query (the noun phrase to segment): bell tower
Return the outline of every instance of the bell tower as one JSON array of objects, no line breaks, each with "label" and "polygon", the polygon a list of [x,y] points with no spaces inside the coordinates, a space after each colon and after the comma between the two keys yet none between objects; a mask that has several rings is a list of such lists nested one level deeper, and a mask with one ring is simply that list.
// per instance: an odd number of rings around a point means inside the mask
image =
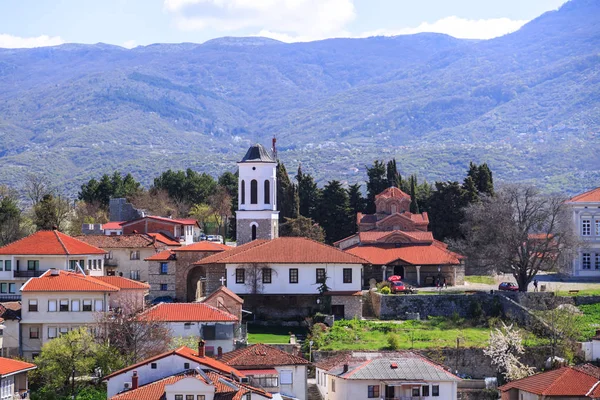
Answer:
[{"label": "bell tower", "polygon": [[278,237],[279,210],[277,212],[276,161],[272,154],[259,143],[250,147],[242,160],[238,164],[239,171],[238,186],[238,210],[236,214],[237,236],[237,245],[241,245],[256,239],[273,239]]}]

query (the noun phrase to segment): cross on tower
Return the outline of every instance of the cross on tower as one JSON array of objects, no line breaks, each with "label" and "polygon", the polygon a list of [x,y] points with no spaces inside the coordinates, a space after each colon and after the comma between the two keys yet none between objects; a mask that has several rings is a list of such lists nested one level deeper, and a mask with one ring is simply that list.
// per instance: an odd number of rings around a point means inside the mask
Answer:
[{"label": "cross on tower", "polygon": [[222,276],[220,279],[220,281],[223,287],[225,284],[226,278]]}]

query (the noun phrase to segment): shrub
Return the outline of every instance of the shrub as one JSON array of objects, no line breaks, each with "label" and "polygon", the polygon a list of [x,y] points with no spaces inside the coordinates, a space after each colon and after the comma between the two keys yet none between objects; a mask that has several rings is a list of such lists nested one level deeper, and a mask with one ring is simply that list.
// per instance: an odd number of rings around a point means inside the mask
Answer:
[{"label": "shrub", "polygon": [[377,291],[381,291],[382,288],[386,287],[390,289],[391,291],[391,286],[390,282],[386,281],[383,281],[376,284],[376,288],[379,290]]},{"label": "shrub", "polygon": [[387,339],[389,347],[392,350],[396,350],[400,349],[401,345],[401,341],[400,337],[396,334],[392,334],[394,333],[388,335]]},{"label": "shrub", "polygon": [[385,286],[380,289],[379,288],[379,293],[386,295],[390,294],[391,293],[391,289],[389,287]]}]

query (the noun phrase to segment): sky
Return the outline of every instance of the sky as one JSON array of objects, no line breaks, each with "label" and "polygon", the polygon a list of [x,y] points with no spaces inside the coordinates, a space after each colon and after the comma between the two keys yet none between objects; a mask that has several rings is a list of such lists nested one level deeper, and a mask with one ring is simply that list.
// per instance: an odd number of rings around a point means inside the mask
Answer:
[{"label": "sky", "polygon": [[316,40],[335,37],[361,37],[429,32],[445,33],[459,38],[488,39],[518,30],[524,24],[547,11],[558,9],[566,0],[0,0],[0,46],[9,48],[50,46],[65,43],[109,43],[129,48],[156,43],[204,42],[213,38],[228,36],[264,36],[288,42]]}]

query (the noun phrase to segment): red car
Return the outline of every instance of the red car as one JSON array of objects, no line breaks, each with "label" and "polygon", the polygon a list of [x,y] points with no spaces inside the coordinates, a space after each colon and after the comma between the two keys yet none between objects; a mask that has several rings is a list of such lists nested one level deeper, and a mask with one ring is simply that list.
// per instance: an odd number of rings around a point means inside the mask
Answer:
[{"label": "red car", "polygon": [[502,291],[518,291],[519,289],[517,285],[511,282],[502,282],[501,284],[500,282],[498,289]]},{"label": "red car", "polygon": [[390,281],[391,287],[391,293],[395,294],[400,293],[408,294],[417,293],[417,290],[411,286],[407,285],[406,285],[401,281],[392,281],[391,283]]}]

